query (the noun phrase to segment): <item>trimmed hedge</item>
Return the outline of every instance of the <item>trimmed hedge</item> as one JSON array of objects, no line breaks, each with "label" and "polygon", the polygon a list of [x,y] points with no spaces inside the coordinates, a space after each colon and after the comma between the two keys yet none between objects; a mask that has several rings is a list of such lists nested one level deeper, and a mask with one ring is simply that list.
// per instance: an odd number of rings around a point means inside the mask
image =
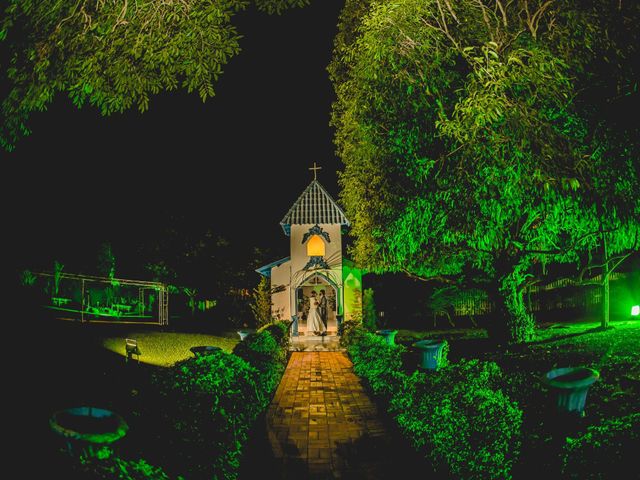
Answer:
[{"label": "trimmed hedge", "polygon": [[637,472],[638,468],[637,461],[640,445],[640,412],[622,417],[605,420],[599,424],[590,426],[583,435],[575,439],[567,438],[562,455],[563,464],[562,468],[563,478],[597,479],[620,478],[631,478],[632,472]]},{"label": "trimmed hedge", "polygon": [[432,373],[416,372],[406,377],[404,383],[391,401],[389,410],[395,417],[398,424],[411,443],[428,458],[437,469],[445,470],[457,478],[472,479],[496,479],[511,478],[510,471],[519,452],[522,414],[516,403],[510,400],[499,388],[502,374],[495,362],[463,361]]},{"label": "trimmed hedge", "polygon": [[288,325],[282,321],[277,323],[266,325],[255,334],[250,335],[243,341],[237,344],[233,351],[234,354],[246,361],[258,371],[256,382],[270,397],[277,387],[279,383],[285,368],[289,341],[288,334]]},{"label": "trimmed hedge", "polygon": [[171,443],[172,456],[177,457],[175,464],[188,471],[176,471],[190,478],[216,478],[233,479],[237,477],[242,449],[253,423],[268,405],[284,371],[287,357],[288,326],[275,324],[266,326],[237,345],[233,354],[217,351],[181,362],[156,377],[156,382],[165,398],[161,400],[164,407],[164,420],[170,426],[167,441]]},{"label": "trimmed hedge", "polygon": [[258,334],[264,331],[269,331],[280,347],[286,351],[288,351],[290,340],[289,333],[291,322],[279,321],[262,326],[257,332]]},{"label": "trimmed hedge", "polygon": [[362,322],[358,321],[349,320],[344,322],[340,325],[338,329],[338,333],[340,337],[340,345],[343,347],[348,347],[353,344],[358,342],[367,331],[362,324]]},{"label": "trimmed hedge", "polygon": [[405,347],[398,345],[389,345],[383,337],[366,332],[361,334],[358,341],[351,344],[347,349],[354,365],[354,370],[357,375],[366,379],[374,394],[389,399],[397,390],[402,379],[399,373],[402,366],[401,354],[406,351]]},{"label": "trimmed hedge", "polygon": [[247,437],[248,430],[264,406],[266,393],[258,385],[259,372],[242,358],[220,351],[180,362],[165,375],[156,378],[161,392],[165,397],[161,401],[164,406],[164,420],[169,430],[167,439],[175,456],[175,465],[188,469],[185,473],[188,478],[234,478],[239,465],[242,447]]},{"label": "trimmed hedge", "polygon": [[[102,447],[95,456],[80,456],[79,461],[79,466],[74,467],[75,472],[86,480],[169,480],[169,477],[161,468],[152,466],[142,459],[137,461],[125,460],[116,455],[110,447]],[[183,477],[179,477],[175,480],[183,480]]]},{"label": "trimmed hedge", "polygon": [[517,404],[509,399],[500,389],[503,379],[498,365],[493,362],[464,361],[446,366],[435,372],[415,372],[409,375],[401,371],[401,357],[404,347],[387,345],[382,338],[354,329],[355,335],[351,335],[348,351],[354,364],[354,372],[366,379],[374,394],[387,401],[389,411],[394,417],[403,433],[418,451],[430,460],[435,470],[444,474],[463,479],[511,479],[510,471],[519,452],[522,413]]}]

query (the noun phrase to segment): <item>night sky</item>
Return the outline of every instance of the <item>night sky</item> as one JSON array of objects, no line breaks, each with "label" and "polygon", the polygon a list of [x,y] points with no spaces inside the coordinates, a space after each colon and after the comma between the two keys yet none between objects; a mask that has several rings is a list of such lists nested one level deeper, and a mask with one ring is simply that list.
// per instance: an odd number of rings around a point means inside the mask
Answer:
[{"label": "night sky", "polygon": [[143,114],[133,111],[102,118],[90,105],[79,110],[62,94],[45,112],[32,115],[32,134],[20,142],[13,153],[0,152],[11,175],[6,175],[4,194],[8,217],[16,222],[9,238],[15,242],[13,256],[23,268],[56,257],[95,257],[97,242],[108,241],[124,246],[133,245],[172,215],[183,217],[183,225],[207,226],[238,241],[272,249],[274,259],[288,254],[288,238],[284,236],[278,223],[312,178],[309,168],[315,160],[322,168],[317,178],[336,199],[338,191],[336,170],[342,168],[335,154],[329,122],[333,92],[326,69],[330,59],[342,0],[324,0],[307,7],[272,16],[252,10],[238,14],[233,22],[243,36],[241,53],[230,61],[216,86],[216,96],[203,104],[196,94],[180,90],[152,97],[149,110]]}]

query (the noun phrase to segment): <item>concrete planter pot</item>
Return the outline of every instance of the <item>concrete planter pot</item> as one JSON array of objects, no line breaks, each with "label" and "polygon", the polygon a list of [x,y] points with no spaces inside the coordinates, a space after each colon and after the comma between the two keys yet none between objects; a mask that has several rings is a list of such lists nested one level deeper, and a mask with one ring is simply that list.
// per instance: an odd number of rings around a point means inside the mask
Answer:
[{"label": "concrete planter pot", "polygon": [[391,345],[395,345],[395,337],[398,332],[397,330],[384,329],[382,330],[377,330],[376,333],[381,336],[385,339],[387,344]]},{"label": "concrete planter pot", "polygon": [[57,411],[53,414],[49,423],[53,431],[65,439],[68,453],[75,455],[85,454],[92,457],[100,447],[111,444],[126,435],[128,429],[128,425],[121,416],[109,410],[94,407],[84,406]]},{"label": "concrete planter pot", "polygon": [[196,357],[200,356],[207,355],[214,352],[221,351],[221,347],[215,346],[195,346],[190,348],[190,350],[194,355]]},{"label": "concrete planter pot", "polygon": [[428,370],[437,370],[440,364],[443,350],[446,342],[441,340],[421,340],[413,344],[413,347],[420,351],[420,360],[419,367]]},{"label": "concrete planter pot", "polygon": [[579,416],[584,416],[584,411],[588,389],[599,377],[599,372],[593,369],[582,367],[569,367],[565,368],[557,368],[546,373],[543,377],[543,382],[549,387],[557,393],[557,406],[559,411],[565,413],[577,414]]}]

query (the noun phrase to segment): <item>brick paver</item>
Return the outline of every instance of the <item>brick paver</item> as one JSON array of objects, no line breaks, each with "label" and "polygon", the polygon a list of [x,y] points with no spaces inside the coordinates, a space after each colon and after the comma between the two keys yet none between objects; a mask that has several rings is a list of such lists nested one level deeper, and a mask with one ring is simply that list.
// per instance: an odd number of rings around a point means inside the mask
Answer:
[{"label": "brick paver", "polygon": [[354,471],[362,478],[379,478],[381,456],[384,456],[386,431],[378,416],[376,407],[363,389],[359,379],[353,372],[352,364],[343,352],[293,352],[283,377],[267,413],[267,429],[274,456],[281,461],[285,478],[299,478],[298,475],[321,478],[354,478]]}]

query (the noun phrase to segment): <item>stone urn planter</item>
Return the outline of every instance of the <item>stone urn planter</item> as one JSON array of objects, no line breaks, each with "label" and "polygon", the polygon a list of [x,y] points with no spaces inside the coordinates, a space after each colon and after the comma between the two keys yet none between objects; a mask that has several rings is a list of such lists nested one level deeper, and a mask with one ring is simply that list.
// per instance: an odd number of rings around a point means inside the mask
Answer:
[{"label": "stone urn planter", "polygon": [[398,332],[397,330],[384,329],[382,330],[377,330],[376,333],[384,338],[387,344],[391,345],[395,345],[395,337]]},{"label": "stone urn planter", "polygon": [[543,382],[557,393],[557,406],[559,411],[584,416],[584,410],[588,389],[599,377],[599,372],[593,369],[582,367],[568,367],[554,369],[546,373],[543,377]]},{"label": "stone urn planter", "polygon": [[221,351],[221,347],[215,346],[195,346],[190,348],[190,350],[194,355],[196,357],[200,356],[207,355],[214,352]]},{"label": "stone urn planter", "polygon": [[83,453],[92,456],[100,447],[111,444],[126,435],[128,429],[128,425],[121,416],[109,410],[87,406],[83,406],[57,411],[51,417],[49,423],[53,431],[65,439],[68,453],[73,454],[79,454]]},{"label": "stone urn planter", "polygon": [[243,329],[236,332],[239,334],[240,338],[241,341],[245,340],[253,331],[248,329]]},{"label": "stone urn planter", "polygon": [[412,346],[420,351],[420,360],[419,367],[428,370],[437,370],[441,360],[443,350],[446,342],[442,340],[427,340],[429,339],[416,342]]}]

